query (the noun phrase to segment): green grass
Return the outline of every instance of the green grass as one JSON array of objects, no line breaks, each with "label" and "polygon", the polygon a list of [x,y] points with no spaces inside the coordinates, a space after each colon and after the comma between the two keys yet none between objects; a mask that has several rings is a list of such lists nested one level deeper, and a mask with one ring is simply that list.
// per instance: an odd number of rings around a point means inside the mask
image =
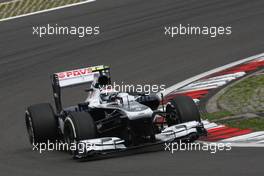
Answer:
[{"label": "green grass", "polygon": [[[224,120],[219,123],[221,123],[229,126],[232,127],[243,129],[251,129],[257,131],[263,131],[264,129],[264,117],[257,117],[255,118],[245,119],[241,119],[233,120],[235,119],[229,120]],[[202,116],[202,119],[206,119],[210,121],[215,121],[225,117],[229,117],[233,116],[233,114],[227,111],[218,111],[220,112],[208,113]]]},{"label": "green grass", "polygon": [[233,127],[243,129],[251,129],[256,131],[260,131],[264,130],[264,118],[255,118],[251,119],[246,119],[242,120],[230,121],[225,122],[225,124],[231,127]]},{"label": "green grass", "polygon": [[[252,76],[238,83],[231,87],[217,100],[219,105],[222,109],[218,112],[205,114],[202,118],[212,121],[218,120],[225,117],[236,115],[236,114],[253,113],[264,112],[264,75],[258,75],[256,76]],[[264,117],[255,117],[257,118],[238,119],[234,119],[224,120],[220,122],[232,127],[243,129],[251,129],[257,131],[264,130]]]},{"label": "green grass", "polygon": [[235,119],[223,120],[222,118],[239,114],[264,112],[264,75],[258,75],[256,76],[252,76],[232,86],[217,100],[219,105],[222,109],[218,112],[205,114],[202,118],[207,119],[211,121],[216,121],[222,119],[220,122],[232,127],[244,129],[251,129],[257,131],[264,130],[264,117],[259,117],[243,119]]},{"label": "green grass", "polygon": [[228,111],[234,114],[241,114],[251,112],[264,112],[264,77],[263,75],[259,75],[257,76],[252,76],[238,83],[233,86],[225,93],[218,99],[218,103],[223,110]]},{"label": "green grass", "polygon": [[233,114],[227,111],[218,111],[220,112],[209,113],[202,115],[202,119],[206,119],[210,121],[212,121],[220,119],[225,117],[232,116]]},{"label": "green grass", "polygon": [[75,3],[81,2],[84,0],[15,0],[17,1],[12,1],[8,3],[1,3],[0,6],[0,19],[2,19],[16,16],[25,14],[53,8],[62,6]]}]

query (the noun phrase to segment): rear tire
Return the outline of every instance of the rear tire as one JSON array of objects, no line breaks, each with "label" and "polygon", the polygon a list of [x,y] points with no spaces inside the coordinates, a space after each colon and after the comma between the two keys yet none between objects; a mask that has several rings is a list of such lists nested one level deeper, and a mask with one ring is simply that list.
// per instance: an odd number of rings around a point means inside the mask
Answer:
[{"label": "rear tire", "polygon": [[30,142],[31,144],[36,143],[46,143],[49,139],[50,141],[54,141],[59,138],[58,137],[58,124],[52,106],[48,103],[41,103],[43,104],[38,104],[28,107],[26,112],[25,119]]},{"label": "rear tire", "polygon": [[195,103],[190,97],[183,95],[178,95],[178,96],[174,98],[166,108],[166,111],[168,115],[167,120],[169,126],[172,125],[180,123],[188,122],[192,121],[196,121],[201,122],[200,114],[198,108]]}]

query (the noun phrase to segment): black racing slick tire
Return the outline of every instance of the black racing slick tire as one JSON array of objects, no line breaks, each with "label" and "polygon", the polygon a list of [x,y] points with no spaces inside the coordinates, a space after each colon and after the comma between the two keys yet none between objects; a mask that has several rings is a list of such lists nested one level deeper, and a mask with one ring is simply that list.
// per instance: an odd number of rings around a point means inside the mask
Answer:
[{"label": "black racing slick tire", "polygon": [[170,126],[171,125],[172,125],[180,123],[188,122],[192,121],[196,121],[201,122],[200,113],[198,108],[194,101],[188,96],[182,95],[178,95],[172,100],[170,102],[167,106],[166,108],[167,116],[167,120]]},{"label": "black racing slick tire", "polygon": [[[90,114],[86,112],[72,112],[66,117],[64,125],[64,139],[70,148],[68,148],[68,150],[73,156],[73,158],[77,158],[76,157],[80,152],[80,150],[82,154],[86,152],[82,151],[84,150],[84,148],[80,149],[79,146],[80,141],[83,140],[91,139],[96,138],[97,131],[96,128],[94,121]],[[71,147],[75,145],[75,146],[76,147],[72,148]]]},{"label": "black racing slick tire", "polygon": [[43,104],[38,104],[30,106],[27,108],[25,117],[26,125],[29,137],[30,142],[31,144],[36,143],[46,143],[48,140],[53,141],[57,140],[59,135],[58,134],[58,123],[53,110],[52,106],[48,103],[41,103]]},{"label": "black racing slick tire", "polygon": [[64,137],[67,143],[71,143],[75,141],[78,141],[88,139],[92,139],[96,137],[96,127],[93,119],[89,113],[85,112],[73,112],[69,114],[65,121],[64,126]]}]

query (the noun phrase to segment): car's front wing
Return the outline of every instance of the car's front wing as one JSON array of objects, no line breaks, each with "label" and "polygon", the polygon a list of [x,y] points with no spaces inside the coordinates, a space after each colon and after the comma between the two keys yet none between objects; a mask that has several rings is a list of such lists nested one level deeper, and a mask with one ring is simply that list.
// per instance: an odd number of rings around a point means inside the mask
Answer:
[{"label": "car's front wing", "polygon": [[[103,137],[105,138],[100,138],[85,140],[79,141],[80,146],[82,146],[80,150],[80,147],[75,153],[75,158],[83,158],[97,154],[102,154],[107,153],[110,151],[122,151],[127,149],[130,147],[126,147],[124,143],[125,141],[119,138],[115,137]],[[199,137],[199,136],[204,135],[206,134],[206,130],[204,128],[202,123],[194,121],[190,122],[188,122],[176,125],[171,126],[164,129],[161,133],[157,134],[156,133],[156,137],[157,143],[161,143],[174,141],[180,139],[187,139],[191,136],[195,135]]]}]

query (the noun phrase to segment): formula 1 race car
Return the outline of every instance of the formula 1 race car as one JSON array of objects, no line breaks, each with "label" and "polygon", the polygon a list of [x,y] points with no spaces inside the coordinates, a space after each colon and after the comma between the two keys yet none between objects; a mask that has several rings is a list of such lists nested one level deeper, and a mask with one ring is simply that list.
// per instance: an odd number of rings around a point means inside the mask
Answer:
[{"label": "formula 1 race car", "polygon": [[[97,154],[103,154],[109,152],[121,151],[132,148],[136,146],[142,146],[151,144],[162,143],[179,140],[191,142],[206,134],[206,131],[201,122],[199,110],[193,100],[187,96],[179,95],[165,106],[162,102],[163,96],[152,95],[139,92],[119,92],[114,89],[108,88],[111,84],[109,67],[104,65],[52,74],[52,84],[54,100],[55,99],[56,113],[49,103],[36,104],[28,107],[25,114],[26,125],[31,144],[40,143],[44,143],[48,141],[60,141],[70,145],[75,144],[85,144],[90,147],[85,147],[82,151],[77,148],[70,150],[75,158],[83,158]],[[62,107],[61,94],[61,88],[76,86],[84,83],[91,84],[90,88],[85,90],[88,95],[85,101],[74,106],[66,107]]]}]

